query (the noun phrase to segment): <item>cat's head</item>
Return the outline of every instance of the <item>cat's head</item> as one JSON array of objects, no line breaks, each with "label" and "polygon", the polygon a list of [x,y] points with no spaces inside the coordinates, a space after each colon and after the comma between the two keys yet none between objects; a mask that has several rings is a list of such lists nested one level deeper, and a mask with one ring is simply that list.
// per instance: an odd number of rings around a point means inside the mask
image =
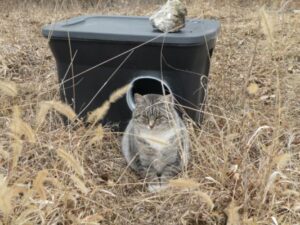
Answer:
[{"label": "cat's head", "polygon": [[136,105],[136,107],[133,113],[133,119],[135,123],[139,128],[144,129],[150,130],[157,131],[165,130],[170,128],[176,112],[173,106],[173,99],[172,95],[165,95],[153,94],[141,95],[135,92],[134,98]]}]

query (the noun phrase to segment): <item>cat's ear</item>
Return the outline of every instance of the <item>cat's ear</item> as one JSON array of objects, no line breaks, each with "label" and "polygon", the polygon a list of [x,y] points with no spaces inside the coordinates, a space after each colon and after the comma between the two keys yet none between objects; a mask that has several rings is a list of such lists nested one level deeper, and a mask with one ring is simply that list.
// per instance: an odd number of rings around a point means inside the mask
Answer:
[{"label": "cat's ear", "polygon": [[135,93],[134,96],[134,100],[136,104],[141,104],[143,101],[143,96],[138,93]]},{"label": "cat's ear", "polygon": [[173,98],[172,94],[169,94],[162,96],[162,100],[165,102],[169,103],[173,103]]}]

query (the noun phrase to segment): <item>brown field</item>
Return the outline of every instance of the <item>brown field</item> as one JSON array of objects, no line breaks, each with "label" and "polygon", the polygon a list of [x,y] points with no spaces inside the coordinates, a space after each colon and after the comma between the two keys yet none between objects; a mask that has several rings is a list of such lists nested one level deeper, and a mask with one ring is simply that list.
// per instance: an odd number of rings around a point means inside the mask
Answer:
[{"label": "brown field", "polygon": [[297,1],[244,1],[217,0],[213,1],[187,0],[190,18],[214,18],[220,21],[222,27],[212,59],[207,101],[202,128],[189,125],[192,142],[191,157],[188,168],[175,179],[168,190],[157,193],[148,193],[144,183],[128,168],[120,152],[120,134],[114,133],[107,127],[86,127],[76,120],[68,126],[64,126],[61,113],[72,119],[74,113],[65,106],[60,104],[55,63],[47,42],[41,35],[41,27],[45,24],[78,15],[91,13],[133,15],[149,15],[162,1],[104,1],[62,0],[52,1],[36,0],[20,1],[0,0],[0,216],[0,225],[19,224],[133,224],[190,225],[195,224],[262,225],[279,224],[300,225],[300,15]]}]

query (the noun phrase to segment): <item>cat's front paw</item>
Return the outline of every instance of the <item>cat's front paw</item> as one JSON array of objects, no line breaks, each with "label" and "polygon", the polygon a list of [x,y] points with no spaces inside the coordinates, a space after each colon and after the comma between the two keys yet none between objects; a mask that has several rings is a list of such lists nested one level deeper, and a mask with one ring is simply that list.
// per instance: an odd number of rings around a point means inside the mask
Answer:
[{"label": "cat's front paw", "polygon": [[166,184],[149,184],[148,187],[148,191],[153,193],[155,192],[159,192],[163,190],[167,189],[168,185]]}]

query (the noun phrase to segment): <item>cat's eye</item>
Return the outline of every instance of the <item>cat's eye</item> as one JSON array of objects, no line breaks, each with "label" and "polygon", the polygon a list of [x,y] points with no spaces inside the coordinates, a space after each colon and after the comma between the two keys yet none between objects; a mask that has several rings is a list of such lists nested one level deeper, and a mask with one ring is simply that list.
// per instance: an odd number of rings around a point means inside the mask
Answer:
[{"label": "cat's eye", "polygon": [[135,114],[137,115],[134,115],[135,120],[136,119],[140,117],[142,115],[138,114]]},{"label": "cat's eye", "polygon": [[146,115],[143,115],[142,117],[144,121],[148,123],[149,119]]},{"label": "cat's eye", "polygon": [[161,116],[157,116],[156,119],[159,120],[166,119],[168,118],[164,115],[159,115]]}]

